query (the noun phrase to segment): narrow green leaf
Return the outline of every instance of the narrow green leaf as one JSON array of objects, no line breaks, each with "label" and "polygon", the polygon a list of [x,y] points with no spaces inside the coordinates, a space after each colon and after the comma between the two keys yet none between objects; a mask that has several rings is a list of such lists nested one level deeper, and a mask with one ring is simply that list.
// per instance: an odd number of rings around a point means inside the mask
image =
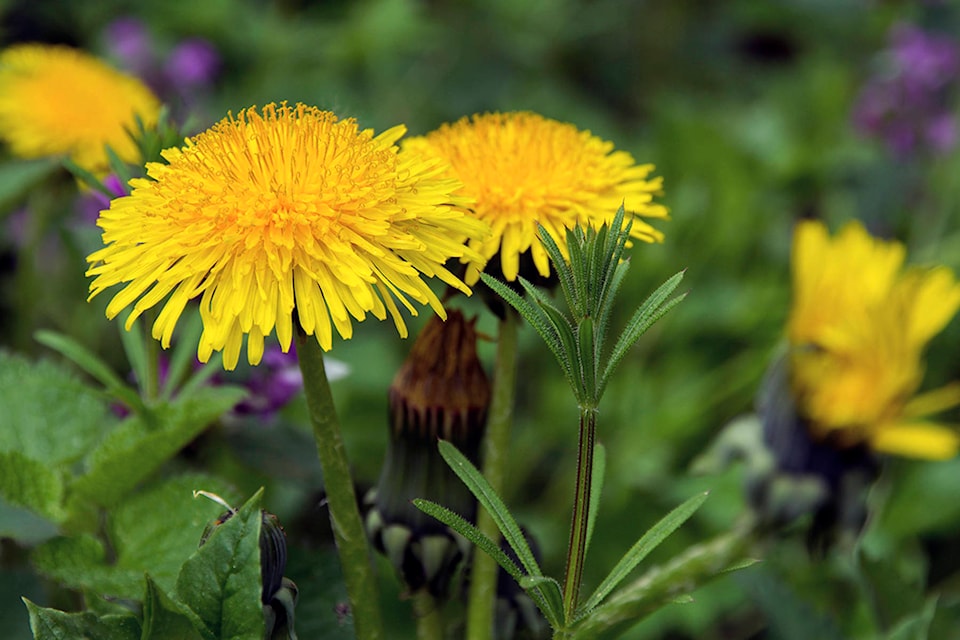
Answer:
[{"label": "narrow green leaf", "polygon": [[593,332],[593,320],[589,317],[584,317],[577,328],[578,352],[578,360],[581,368],[582,382],[586,399],[590,402],[592,407],[596,407],[599,401],[599,391],[596,381],[596,371],[599,364],[598,354],[595,347]]},{"label": "narrow green leaf", "polygon": [[533,597],[535,593],[540,594],[549,604],[556,617],[556,621],[548,617],[552,627],[556,629],[564,627],[564,620],[562,596],[562,590],[558,581],[550,577],[544,576],[524,576],[519,582],[520,587]]},{"label": "narrow green leaf", "polygon": [[[122,184],[127,185],[133,176],[131,172],[130,167],[125,161],[121,159],[110,145],[104,145],[104,149],[109,161],[111,170],[118,178]],[[136,142],[136,137],[128,131],[128,133]]]},{"label": "narrow green leaf", "polygon": [[596,343],[602,348],[606,344],[607,334],[610,324],[616,297],[620,289],[625,276],[629,268],[629,259],[627,259],[617,265],[612,271],[610,280],[607,284],[607,298],[600,306],[595,322],[594,330]]},{"label": "narrow green leaf", "polygon": [[622,558],[586,602],[583,607],[584,612],[588,612],[598,606],[643,559],[666,538],[687,520],[703,503],[707,497],[708,493],[702,493],[692,497],[673,510],[657,523],[640,538]]},{"label": "narrow green leaf", "polygon": [[30,625],[36,640],[76,640],[80,638],[92,640],[139,640],[141,636],[140,623],[134,615],[119,615],[113,614],[100,617],[90,612],[68,613],[50,608],[40,607],[26,598],[22,598],[29,612]]},{"label": "narrow green leaf", "polygon": [[563,294],[570,309],[574,309],[574,290],[573,273],[552,235],[543,226],[538,223],[538,236],[552,264],[554,271],[557,273]]},{"label": "narrow green leaf", "polygon": [[200,631],[205,640],[216,640],[222,638],[262,640],[264,633],[264,618],[261,600],[261,578],[259,537],[262,519],[260,505],[262,488],[228,520],[215,528],[207,540],[182,567],[176,586],[176,599],[194,612],[201,622]]},{"label": "narrow green leaf", "polygon": [[578,226],[573,230],[567,230],[567,247],[570,258],[569,262],[573,277],[573,304],[570,309],[577,321],[590,312],[586,306],[588,293],[587,288],[587,267],[584,252],[585,237],[582,229]]},{"label": "narrow green leaf", "polygon": [[585,549],[589,550],[589,548],[599,508],[600,499],[604,480],[606,459],[605,450],[604,446],[598,442],[595,446],[594,453],[594,458],[592,469],[590,508],[588,514],[588,519],[586,541],[586,545]]},{"label": "narrow green leaf", "polygon": [[552,325],[546,317],[544,311],[533,305],[503,283],[483,273],[481,278],[484,282],[514,308],[540,336],[562,367],[564,366],[564,349],[559,337],[555,332]]},{"label": "narrow green leaf", "polygon": [[86,186],[101,193],[109,198],[115,197],[113,193],[104,185],[102,181],[91,172],[78,165],[71,158],[64,158],[61,163],[71,174]]},{"label": "narrow green leaf", "polygon": [[148,575],[146,581],[146,593],[143,603],[143,631],[141,640],[203,640],[203,636],[197,628],[197,623],[202,624],[191,610],[183,605],[171,599]]},{"label": "narrow green leaf", "polygon": [[665,302],[668,296],[677,288],[685,273],[681,271],[670,278],[645,300],[632,316],[615,344],[601,379],[600,387],[602,392],[612,373],[629,350],[649,327],[675,306],[680,303],[687,294],[683,294]]},{"label": "narrow green leaf", "polygon": [[104,385],[110,394],[124,402],[128,406],[144,413],[147,411],[139,395],[119,378],[107,364],[93,353],[71,338],[61,334],[45,330],[35,332],[35,339],[42,344],[63,355]]},{"label": "narrow green leaf", "polygon": [[[445,524],[471,542],[494,559],[502,568],[522,586],[522,581],[527,578],[522,571],[502,549],[476,527],[454,512],[440,505],[430,501],[418,498],[412,501],[417,508]],[[556,608],[538,588],[529,592],[531,597],[547,619],[554,628],[559,627],[562,616],[562,603]]]},{"label": "narrow green leaf", "polygon": [[507,542],[516,554],[527,573],[531,575],[542,575],[540,568],[527,542],[515,520],[504,503],[471,462],[450,443],[441,439],[438,444],[441,455],[454,472],[458,475],[478,500],[490,514]]},{"label": "narrow green leaf", "polygon": [[146,392],[144,385],[150,376],[147,352],[145,342],[146,338],[142,324],[138,319],[128,332],[125,328],[126,317],[130,316],[128,312],[117,326],[123,347],[129,363],[134,373],[141,395]]},{"label": "narrow green leaf", "polygon": [[164,400],[170,400],[177,388],[190,377],[192,367],[196,360],[197,345],[202,332],[202,322],[199,314],[187,314],[182,320],[184,324],[172,350],[168,375],[162,386],[160,396]]},{"label": "narrow green leaf", "polygon": [[577,345],[572,326],[566,316],[552,304],[545,294],[521,276],[518,278],[521,285],[524,289],[538,304],[544,316],[550,323],[559,339],[562,349],[563,358],[557,358],[560,366],[578,397],[582,396],[580,375],[574,370],[574,364],[577,360]]}]

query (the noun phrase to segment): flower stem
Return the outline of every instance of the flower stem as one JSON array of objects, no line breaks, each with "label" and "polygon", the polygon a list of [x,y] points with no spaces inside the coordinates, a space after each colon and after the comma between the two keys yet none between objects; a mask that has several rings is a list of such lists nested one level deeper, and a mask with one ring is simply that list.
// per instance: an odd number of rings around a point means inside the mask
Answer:
[{"label": "flower stem", "polygon": [[[505,479],[510,440],[516,380],[518,318],[511,309],[507,309],[504,319],[500,323],[491,402],[483,451],[483,475],[497,494],[502,495]],[[489,640],[492,636],[492,630],[498,566],[494,560],[485,554],[475,550],[471,570],[471,582],[467,612],[467,640]],[[484,509],[478,509],[478,528],[486,535],[495,541],[500,539],[500,533],[494,521]]]},{"label": "flower stem", "polygon": [[323,474],[329,513],[353,617],[356,635],[359,640],[370,640],[382,638],[383,634],[378,587],[373,571],[368,543],[358,510],[356,496],[333,399],[325,371],[322,349],[314,338],[298,332],[297,351],[300,368],[303,376],[304,389]]},{"label": "flower stem", "polygon": [[413,595],[413,603],[417,626],[417,640],[444,640],[442,610],[439,602],[424,588]]},{"label": "flower stem", "polygon": [[574,619],[579,596],[586,550],[594,454],[596,439],[596,408],[581,408],[576,483],[563,593],[564,618],[569,621]]},{"label": "flower stem", "polygon": [[633,582],[615,592],[571,631],[570,637],[576,640],[586,640],[598,637],[616,628],[623,630],[623,625],[636,623],[679,596],[691,592],[727,571],[750,565],[749,556],[753,543],[752,528],[748,526],[739,526],[710,540],[692,547],[663,566],[653,568]]}]

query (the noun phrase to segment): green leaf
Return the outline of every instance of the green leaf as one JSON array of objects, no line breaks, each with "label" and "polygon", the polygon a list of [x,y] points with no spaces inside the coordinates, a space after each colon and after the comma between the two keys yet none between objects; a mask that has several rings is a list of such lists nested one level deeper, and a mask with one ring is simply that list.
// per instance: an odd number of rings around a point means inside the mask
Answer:
[{"label": "green leaf", "polygon": [[35,548],[31,554],[31,560],[38,572],[57,581],[76,589],[90,589],[103,595],[135,599],[143,596],[143,571],[125,569],[108,563],[103,545],[98,539],[90,535],[83,534],[75,536],[54,538]]},{"label": "green leaf", "polygon": [[102,181],[91,172],[75,163],[71,158],[64,158],[61,165],[74,176],[79,181],[89,188],[99,192],[105,196],[112,199],[116,196],[104,185]]},{"label": "green leaf", "polygon": [[139,622],[134,615],[119,615],[113,614],[99,617],[90,612],[68,613],[54,609],[39,607],[28,599],[22,598],[29,612],[30,625],[36,640],[139,640],[142,636]]},{"label": "green leaf", "polygon": [[527,573],[534,576],[543,574],[520,528],[502,500],[491,487],[472,463],[450,443],[441,439],[438,444],[441,455],[447,463],[490,514],[504,537],[517,556]]},{"label": "green leaf", "polygon": [[206,640],[217,640],[221,638],[262,640],[264,633],[264,618],[261,600],[261,579],[259,538],[262,519],[260,505],[262,488],[232,517],[216,528],[204,544],[183,565],[176,584],[176,598],[196,614],[202,625],[199,629]]},{"label": "green leaf", "polygon": [[65,515],[63,507],[64,484],[61,475],[48,464],[27,457],[18,451],[0,452],[0,494],[12,504],[25,507],[54,522],[61,522]]},{"label": "green leaf", "polygon": [[128,361],[137,381],[141,396],[145,393],[145,381],[150,378],[149,365],[149,360],[145,343],[146,337],[139,319],[134,323],[130,330],[125,330],[125,322],[130,313],[126,313],[117,326],[122,344]]},{"label": "green leaf", "polygon": [[[183,325],[179,336],[173,347],[170,359],[170,364],[167,377],[162,387],[160,397],[164,400],[170,400],[177,388],[190,377],[192,367],[196,360],[196,346],[202,333],[202,322],[199,314],[193,313],[182,318]],[[209,372],[211,376],[217,370]]]},{"label": "green leaf", "polygon": [[589,612],[601,603],[627,576],[647,555],[680,526],[703,504],[707,497],[708,493],[702,493],[692,497],[673,510],[658,522],[639,539],[623,557],[601,583],[583,606],[584,612]]},{"label": "green leaf", "polygon": [[934,595],[928,598],[920,610],[900,620],[887,635],[887,640],[928,640],[932,621],[936,612],[938,596]]},{"label": "green leaf", "polygon": [[146,409],[139,395],[131,388],[121,380],[107,364],[93,353],[71,338],[51,331],[42,330],[35,333],[35,339],[42,344],[56,351],[66,357],[101,383],[110,394],[122,401],[129,407],[136,409],[138,412],[145,413]]},{"label": "green leaf", "polygon": [[171,599],[156,584],[148,575],[146,581],[146,593],[143,604],[143,632],[141,640],[203,640],[203,636],[194,624],[195,614],[183,605]]},{"label": "green leaf", "polygon": [[575,308],[573,273],[565,259],[555,240],[543,226],[537,223],[538,233],[541,243],[546,251],[560,282],[561,288],[568,306],[571,310]]},{"label": "green leaf", "polygon": [[538,304],[545,318],[549,321],[560,340],[562,357],[557,358],[563,372],[579,398],[582,394],[580,379],[574,369],[574,364],[577,360],[577,346],[573,327],[566,316],[552,304],[545,294],[521,276],[517,278],[524,289]]},{"label": "green leaf", "polygon": [[565,355],[564,346],[553,325],[548,319],[545,311],[533,305],[500,281],[481,272],[480,276],[483,282],[515,309],[540,336],[554,355],[558,362],[564,367]]},{"label": "green leaf", "polygon": [[88,458],[88,472],[76,480],[71,488],[77,496],[104,507],[111,507],[189,443],[213,421],[235,405],[245,393],[241,388],[223,387],[202,387],[188,397],[181,397],[172,403],[154,408],[158,426],[152,429],[147,427],[143,418],[135,415],[126,420],[104,440]]},{"label": "green leaf", "polygon": [[681,295],[665,302],[668,296],[677,288],[685,273],[681,271],[670,278],[645,300],[636,311],[621,334],[611,353],[609,360],[601,378],[600,385],[601,394],[612,373],[629,350],[648,328],[675,306],[681,302],[686,294]]},{"label": "green leaf", "polygon": [[543,597],[547,602],[554,617],[545,616],[554,628],[559,628],[563,627],[563,613],[562,590],[558,581],[550,577],[544,576],[525,576],[519,581],[519,585],[532,597],[536,594]]},{"label": "green leaf", "polygon": [[596,519],[599,510],[599,506],[605,474],[605,468],[606,460],[605,449],[602,444],[596,443],[594,451],[594,458],[592,467],[592,471],[590,505],[588,516],[585,550],[589,549]]},{"label": "green leaf", "polygon": [[[454,512],[440,505],[430,501],[418,498],[412,501],[417,508],[445,524],[471,542],[494,559],[501,567],[523,587],[523,580],[533,577],[524,575],[521,570],[501,548],[475,526]],[[537,584],[532,590],[528,592],[530,596],[553,627],[558,629],[561,625],[563,617],[562,600],[555,602],[544,594]],[[542,575],[537,577],[546,579]]]},{"label": "green leaf", "polygon": [[47,464],[52,468],[68,464],[80,459],[116,421],[99,392],[83,384],[70,372],[50,362],[34,362],[0,351],[0,406],[3,412],[3,427],[0,431],[0,451],[16,451],[26,458]]},{"label": "green leaf", "polygon": [[580,320],[590,312],[587,306],[587,280],[588,276],[586,263],[583,249],[586,238],[582,228],[578,226],[572,230],[567,229],[566,239],[569,256],[569,267],[571,271],[573,282],[573,304],[570,309],[574,316],[575,320]]},{"label": "green leaf", "polygon": [[590,403],[590,407],[596,407],[599,400],[598,388],[596,384],[595,372],[599,364],[593,332],[593,319],[585,316],[577,327],[577,339],[578,359],[581,367],[582,383],[585,400]]}]

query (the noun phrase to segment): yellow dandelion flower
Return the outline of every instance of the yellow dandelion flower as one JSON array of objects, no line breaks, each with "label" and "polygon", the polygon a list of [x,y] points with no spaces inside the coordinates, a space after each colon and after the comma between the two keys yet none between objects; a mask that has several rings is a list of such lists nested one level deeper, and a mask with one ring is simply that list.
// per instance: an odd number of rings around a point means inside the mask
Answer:
[{"label": "yellow dandelion flower", "polygon": [[792,383],[801,413],[809,420],[812,435],[847,447],[863,443],[878,451],[935,460],[956,455],[960,440],[955,430],[928,420],[930,415],[960,404],[960,386],[956,384],[915,396],[925,374],[922,357],[926,344],[945,327],[960,306],[960,286],[948,269],[903,268],[905,253],[902,244],[874,239],[857,221],[849,224],[832,240],[822,222],[802,221],[795,232],[793,258],[794,300],[788,327],[791,356]]},{"label": "yellow dandelion flower", "polygon": [[29,158],[67,154],[80,166],[96,174],[103,174],[109,169],[109,160],[104,148],[108,144],[120,158],[131,163],[140,163],[138,150],[127,131],[135,131],[137,115],[148,128],[157,122],[161,105],[158,100],[139,80],[115,70],[88,54],[68,47],[36,44],[12,46],[0,53],[0,136],[17,156]]},{"label": "yellow dandelion flower", "polygon": [[[538,222],[544,227],[565,251],[565,229],[580,225],[597,227],[611,221],[622,203],[633,221],[631,237],[648,242],[661,241],[664,235],[640,218],[668,218],[667,208],[652,201],[654,196],[662,194],[662,178],[647,179],[654,165],[636,165],[631,155],[623,151],[615,151],[612,144],[574,126],[527,112],[480,114],[445,125],[423,137],[407,139],[403,145],[443,159],[451,164],[453,174],[465,183],[461,193],[475,199],[474,211],[477,217],[490,225],[493,234],[484,239],[471,240],[470,245],[488,261],[499,253],[503,275],[509,281],[515,280],[519,272],[520,255],[529,250],[537,271],[543,276],[549,276],[548,256],[539,242],[535,242]],[[466,281],[471,284],[479,278],[479,270],[468,267]]]},{"label": "yellow dandelion flower", "polygon": [[275,329],[284,352],[291,345],[294,312],[301,328],[326,350],[331,349],[331,323],[345,340],[352,336],[351,318],[361,322],[368,312],[383,320],[389,311],[401,336],[408,334],[395,299],[416,316],[411,299],[445,317],[441,303],[420,276],[434,277],[469,294],[469,289],[443,266],[448,259],[480,260],[476,254],[454,238],[479,238],[488,230],[460,208],[471,203],[455,194],[461,183],[445,175],[446,166],[400,150],[396,143],[406,130],[400,125],[375,136],[372,130],[360,130],[355,121],[300,104],[290,107],[285,104],[246,109],[162,154],[169,164],[147,163],[148,178],[131,180],[132,194],[113,200],[98,220],[106,247],[90,255],[91,298],[110,286],[126,283],[107,306],[108,318],[133,305],[126,328],[144,311],[167,299],[151,330],[166,349],[186,302],[199,296],[203,330],[197,354],[204,363],[214,351],[223,351],[225,368],[235,367],[246,334],[248,362],[259,363],[266,338]]}]

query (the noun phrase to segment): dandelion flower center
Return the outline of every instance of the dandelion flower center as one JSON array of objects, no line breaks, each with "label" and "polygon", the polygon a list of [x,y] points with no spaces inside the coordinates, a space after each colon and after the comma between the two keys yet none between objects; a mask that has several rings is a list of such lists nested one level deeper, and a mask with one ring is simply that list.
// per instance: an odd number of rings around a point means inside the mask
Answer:
[{"label": "dandelion flower center", "polygon": [[375,136],[371,130],[359,130],[356,121],[303,105],[270,105],[260,111],[250,107],[186,142],[186,146],[163,151],[168,164],[148,163],[148,179],[133,180],[131,195],[114,200],[100,218],[105,248],[89,256],[92,296],[113,284],[128,283],[108,304],[108,317],[133,304],[127,327],[141,312],[168,298],[154,324],[153,335],[166,347],[187,301],[199,296],[204,329],[197,352],[202,362],[221,349],[227,369],[235,367],[245,334],[249,361],[255,365],[262,357],[264,340],[275,328],[284,352],[290,347],[294,309],[301,328],[330,350],[333,326],[344,339],[352,337],[352,319],[363,320],[368,312],[383,320],[389,311],[402,337],[407,331],[396,301],[416,315],[411,299],[444,314],[441,304],[421,276],[435,277],[469,294],[469,289],[443,266],[446,259],[480,260],[462,241],[486,234],[485,226],[462,211],[469,201],[453,194],[461,183],[444,175],[444,165],[398,149],[395,143],[405,133],[402,125]]}]

